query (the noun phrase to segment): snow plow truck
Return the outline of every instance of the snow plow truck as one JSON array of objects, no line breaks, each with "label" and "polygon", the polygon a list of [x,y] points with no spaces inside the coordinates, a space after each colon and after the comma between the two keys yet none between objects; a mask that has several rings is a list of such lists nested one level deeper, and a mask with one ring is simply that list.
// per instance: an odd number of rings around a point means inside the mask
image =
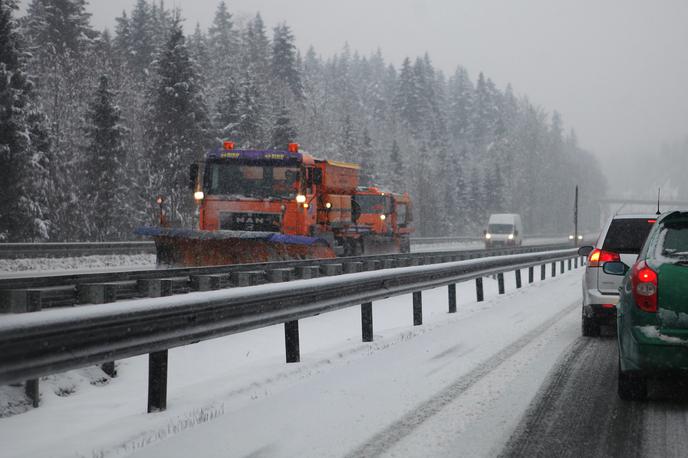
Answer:
[{"label": "snow plow truck", "polygon": [[136,230],[139,235],[151,236],[155,239],[158,264],[187,267],[304,259],[328,258],[378,253],[408,252],[412,218],[411,203],[408,194],[394,194],[372,187],[359,187],[360,166],[356,164],[317,159],[300,151],[297,143],[290,144],[287,150],[236,150],[233,142],[225,141],[206,154],[203,164],[192,164],[190,170],[190,185],[199,208],[198,229],[163,227],[147,227]]}]

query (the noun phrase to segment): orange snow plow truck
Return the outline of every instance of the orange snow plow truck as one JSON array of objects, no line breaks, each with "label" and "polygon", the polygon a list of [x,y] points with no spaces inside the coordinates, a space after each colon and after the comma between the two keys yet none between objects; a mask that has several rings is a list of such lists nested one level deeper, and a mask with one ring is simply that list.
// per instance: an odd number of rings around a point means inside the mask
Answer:
[{"label": "orange snow plow truck", "polygon": [[190,185],[199,208],[199,229],[155,227],[139,228],[137,234],[153,237],[156,244],[158,263],[177,266],[197,266],[263,262],[296,259],[332,258],[336,256],[352,256],[375,253],[408,252],[412,215],[409,194],[401,195],[382,191],[374,187],[358,188],[360,167],[356,164],[316,159],[308,154],[299,152],[298,144],[290,144],[287,151],[265,150],[238,150],[230,140],[206,153],[203,167],[193,163],[190,172]]}]

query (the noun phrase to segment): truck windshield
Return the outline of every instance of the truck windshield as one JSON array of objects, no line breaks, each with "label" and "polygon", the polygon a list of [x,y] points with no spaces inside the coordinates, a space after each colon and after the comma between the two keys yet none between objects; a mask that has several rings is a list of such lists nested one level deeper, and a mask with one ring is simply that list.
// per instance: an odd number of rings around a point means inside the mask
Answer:
[{"label": "truck windshield", "polygon": [[243,165],[228,163],[208,163],[205,178],[205,190],[208,195],[230,195],[263,198],[294,198],[298,189],[299,175],[299,167],[293,167],[266,165]]},{"label": "truck windshield", "polygon": [[488,227],[488,232],[494,234],[509,234],[513,233],[513,225],[509,224],[489,224]]},{"label": "truck windshield", "polygon": [[389,212],[388,199],[387,197],[378,195],[356,195],[354,198],[355,203],[359,205],[360,213],[365,213],[380,214]]}]

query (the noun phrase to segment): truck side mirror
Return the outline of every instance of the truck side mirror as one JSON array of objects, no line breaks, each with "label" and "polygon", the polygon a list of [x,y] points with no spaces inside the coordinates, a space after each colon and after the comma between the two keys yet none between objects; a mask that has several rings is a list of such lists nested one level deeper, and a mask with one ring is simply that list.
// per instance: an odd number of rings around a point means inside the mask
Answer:
[{"label": "truck side mirror", "polygon": [[198,177],[199,166],[195,163],[194,163],[190,165],[189,174],[189,188],[193,191],[195,191]]},{"label": "truck side mirror", "polygon": [[519,234],[518,230],[514,230],[514,236],[518,236]]},{"label": "truck side mirror", "polygon": [[312,180],[313,184],[317,185],[321,185],[322,183],[322,170],[318,168],[314,168],[311,170],[312,176]]}]

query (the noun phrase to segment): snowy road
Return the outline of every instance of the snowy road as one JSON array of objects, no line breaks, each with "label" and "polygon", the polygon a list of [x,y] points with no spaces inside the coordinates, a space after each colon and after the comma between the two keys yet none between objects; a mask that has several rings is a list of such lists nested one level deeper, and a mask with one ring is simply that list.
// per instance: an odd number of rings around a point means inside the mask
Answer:
[{"label": "snowy road", "polygon": [[649,384],[649,401],[644,403],[622,402],[616,394],[618,352],[614,335],[597,339],[579,338],[558,364],[522,422],[502,456],[534,456],[665,457],[685,457],[688,450],[688,393],[686,384],[676,380],[654,381]]},{"label": "snowy road", "polygon": [[413,327],[409,297],[392,298],[374,303],[375,342],[360,343],[360,310],[355,307],[301,321],[302,363],[284,364],[281,326],[276,326],[171,350],[168,411],[152,414],[144,414],[147,358],[140,357],[118,362],[119,377],[102,383],[94,367],[42,380],[42,407],[0,420],[0,442],[7,457],[120,456],[154,457],[389,456],[683,456],[687,446],[688,396],[685,389],[669,382],[650,386],[651,401],[644,404],[623,403],[615,396],[616,352],[614,337],[580,338],[580,269],[515,291],[512,274],[507,277],[507,295],[498,297],[494,280],[486,279],[487,302],[475,303],[473,283],[458,284],[459,312],[455,315],[446,314],[446,287],[424,293],[424,326]]},{"label": "snowy road", "polygon": [[391,342],[381,338],[363,354],[332,362],[327,368],[295,384],[275,389],[254,402],[233,407],[225,403],[224,416],[197,428],[188,430],[141,451],[136,456],[156,457],[189,456],[203,443],[203,457],[241,456],[457,456],[489,456],[499,453],[560,354],[578,338],[580,277],[575,273],[493,300],[492,306],[463,316],[436,321],[423,332]]}]

